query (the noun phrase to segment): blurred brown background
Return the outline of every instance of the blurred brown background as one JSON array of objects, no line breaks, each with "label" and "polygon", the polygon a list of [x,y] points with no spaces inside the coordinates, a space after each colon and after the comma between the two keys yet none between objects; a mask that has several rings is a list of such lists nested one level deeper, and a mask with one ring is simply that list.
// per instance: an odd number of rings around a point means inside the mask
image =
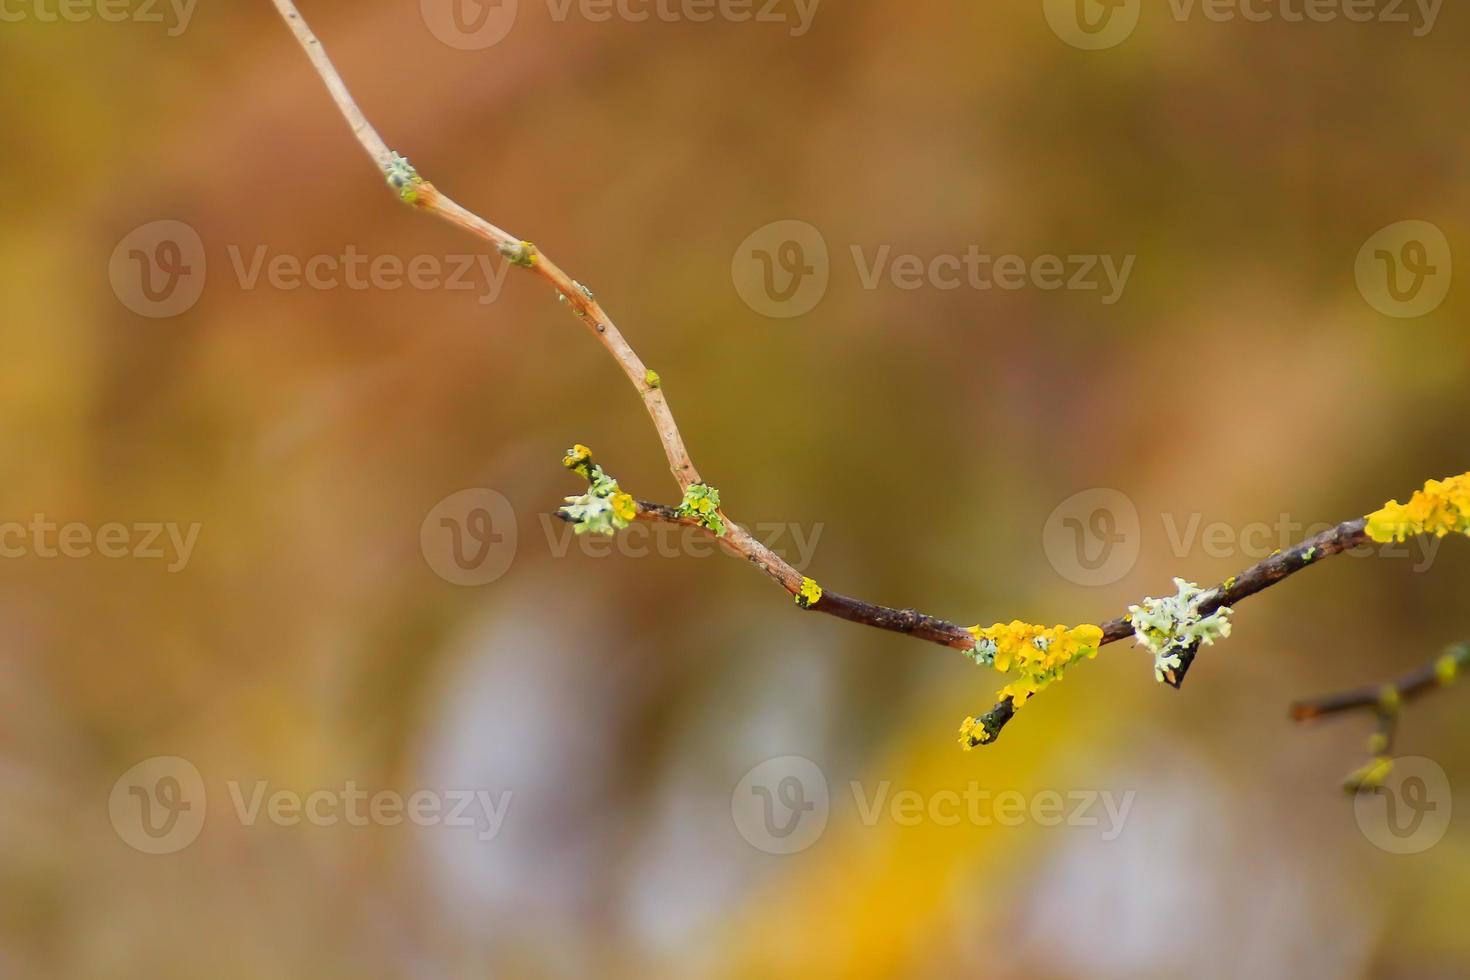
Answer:
[{"label": "blurred brown background", "polygon": [[[1409,711],[1398,751],[1442,766],[1457,805],[1443,838],[1403,855],[1381,848],[1337,782],[1365,757],[1366,717],[1298,731],[1284,717],[1292,698],[1387,679],[1469,635],[1470,541],[1448,541],[1432,558],[1337,559],[1241,606],[1233,638],[1204,654],[1180,693],[1154,685],[1148,655],[1119,643],[1025,709],[994,748],[963,754],[953,741],[961,717],[987,708],[1002,679],[940,648],[799,612],[758,574],[721,556],[591,553],[542,520],[577,483],[557,464],[567,445],[584,441],[640,497],[670,500],[673,486],[640,403],[607,356],[534,278],[513,274],[492,303],[472,289],[300,286],[247,276],[253,257],[388,256],[451,265],[477,241],[393,203],[269,3],[202,5],[190,19],[49,22],[44,0],[23,0],[0,28],[0,136],[11,164],[5,208],[0,519],[79,524],[70,559],[15,533],[0,569],[0,975],[21,977],[508,976],[1460,976],[1470,968],[1465,692],[1446,692]],[[446,43],[444,4],[358,1],[302,5],[362,105],[388,140],[448,194],[545,249],[597,294],[663,381],[695,458],[737,520],[790,524],[815,543],[807,572],[830,588],[963,621],[1100,622],[1180,576],[1213,583],[1253,562],[1252,523],[1341,521],[1468,466],[1464,280],[1421,317],[1384,316],[1354,278],[1360,249],[1381,227],[1420,219],[1444,233],[1427,257],[1441,286],[1470,253],[1465,11],[1414,22],[1220,22],[1153,3],[1116,48],[1082,51],[1052,29],[1041,5],[821,3],[802,31],[794,2],[761,19],[630,18],[522,0],[502,41],[482,48]],[[894,255],[1134,256],[1122,295],[1062,288],[865,288],[861,266],[886,245]],[[763,225],[807,221],[827,245],[830,285],[810,312],[774,320],[741,300],[738,248]],[[1138,514],[1127,567],[1087,586],[1042,546],[1063,502],[1094,487],[1115,490]],[[1074,821],[908,818],[873,799],[910,791],[924,805],[975,790],[1130,798],[1120,833]],[[828,806],[783,778],[745,801],[826,820],[796,854],[751,841],[738,800],[751,767],[788,755],[810,759],[826,780]],[[446,580],[441,500],[476,487],[504,496],[487,542],[509,566],[483,585]],[[508,801],[493,835],[442,820],[348,823],[339,802],[349,789]],[[118,780],[153,756],[185,759],[208,794],[202,829],[162,855],[119,816],[151,806],[154,830],[202,816],[183,768],[141,794]],[[139,316],[136,278],[151,260],[186,273],[199,299],[172,317]],[[322,794],[336,822],[240,815],[263,780],[266,794]],[[202,253],[118,244],[161,219],[196,231]],[[142,538],[153,524],[198,534],[185,562],[163,533],[151,558]],[[1188,528],[1227,527],[1211,549]]]}]

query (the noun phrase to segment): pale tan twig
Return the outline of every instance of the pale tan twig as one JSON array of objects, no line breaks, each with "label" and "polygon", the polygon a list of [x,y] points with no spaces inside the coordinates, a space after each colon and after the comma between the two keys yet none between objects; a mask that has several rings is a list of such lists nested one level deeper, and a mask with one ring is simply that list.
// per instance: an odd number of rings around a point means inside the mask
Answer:
[{"label": "pale tan twig", "polygon": [[[531,243],[521,240],[450,199],[427,181],[402,198],[416,208],[435,215],[492,244],[498,251],[544,278],[606,348],[638,392],[655,427],[671,471],[681,490],[703,482],[688,452],[661,387],[592,294]],[[319,41],[291,0],[272,0],[317,71],[357,140],[381,171],[391,175],[398,158],[367,121]],[[803,576],[727,516],[726,546],[752,563],[794,596],[800,590]]]}]

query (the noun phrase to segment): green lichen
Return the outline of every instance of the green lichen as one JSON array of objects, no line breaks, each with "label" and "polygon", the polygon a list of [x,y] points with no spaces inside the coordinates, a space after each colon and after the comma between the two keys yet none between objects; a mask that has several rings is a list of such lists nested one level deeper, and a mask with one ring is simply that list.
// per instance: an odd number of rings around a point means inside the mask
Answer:
[{"label": "green lichen", "polygon": [[660,389],[662,384],[660,375],[655,371],[649,369],[645,371],[644,381],[648,388],[653,389]]},{"label": "green lichen", "polygon": [[720,537],[726,533],[725,521],[719,513],[720,505],[720,494],[716,488],[703,484],[694,484],[687,488],[677,511],[679,516],[693,519],[700,525]]}]

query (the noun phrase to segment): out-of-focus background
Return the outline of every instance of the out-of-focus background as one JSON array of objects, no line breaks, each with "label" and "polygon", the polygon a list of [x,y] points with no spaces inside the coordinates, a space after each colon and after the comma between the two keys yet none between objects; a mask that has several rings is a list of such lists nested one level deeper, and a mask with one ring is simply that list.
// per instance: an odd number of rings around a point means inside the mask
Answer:
[{"label": "out-of-focus background", "polygon": [[[1240,606],[1233,637],[1202,654],[1182,692],[1155,685],[1148,654],[1118,643],[1024,709],[996,746],[965,754],[954,742],[960,719],[988,708],[1003,679],[946,650],[800,611],[760,575],[693,538],[635,528],[617,542],[575,540],[546,515],[578,487],[559,457],[582,441],[639,497],[671,501],[675,488],[638,399],[604,352],[538,281],[479,254],[477,241],[393,202],[269,3],[80,5],[8,0],[0,30],[0,137],[7,155],[0,388],[0,975],[21,977],[528,976],[1438,977],[1470,971],[1470,775],[1465,692],[1445,691],[1405,715],[1397,791],[1354,804],[1338,786],[1367,755],[1368,716],[1297,729],[1285,717],[1292,698],[1386,680],[1469,635],[1470,541],[1412,542],[1393,556],[1336,558]],[[1348,519],[1466,466],[1470,156],[1466,11],[1408,4],[1165,4],[793,2],[305,2],[303,10],[387,141],[454,198],[540,246],[593,289],[661,378],[696,460],[731,512],[828,588],[961,621],[1101,622],[1182,577],[1215,583],[1322,523]]]}]

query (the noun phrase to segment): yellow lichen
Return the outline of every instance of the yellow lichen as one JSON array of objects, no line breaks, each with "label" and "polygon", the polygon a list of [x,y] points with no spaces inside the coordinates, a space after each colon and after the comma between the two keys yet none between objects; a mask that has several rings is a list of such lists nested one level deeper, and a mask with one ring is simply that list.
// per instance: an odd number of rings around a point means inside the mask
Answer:
[{"label": "yellow lichen", "polygon": [[614,514],[621,520],[631,522],[637,517],[638,507],[635,500],[629,493],[617,492],[611,498],[611,504]]},{"label": "yellow lichen", "polygon": [[969,751],[979,745],[984,745],[995,738],[983,725],[980,721],[973,717],[966,717],[960,728],[959,743],[965,751]]},{"label": "yellow lichen", "polygon": [[1436,675],[1437,683],[1441,686],[1448,686],[1456,680],[1460,665],[1460,658],[1453,652],[1442,655],[1436,662]]},{"label": "yellow lichen", "polygon": [[588,477],[588,466],[592,458],[592,451],[584,445],[578,443],[564,455],[563,462],[564,467]]},{"label": "yellow lichen", "polygon": [[1382,755],[1375,757],[1362,767],[1350,774],[1344,782],[1344,789],[1350,793],[1370,791],[1383,785],[1393,768],[1393,759]]},{"label": "yellow lichen", "polygon": [[1470,473],[1441,480],[1431,480],[1404,505],[1394,499],[1367,517],[1367,533],[1372,540],[1379,543],[1400,542],[1416,534],[1433,534],[1441,538],[1450,533],[1470,533]]},{"label": "yellow lichen", "polygon": [[999,691],[999,697],[1012,699],[1016,708],[1023,706],[1030,697],[1061,678],[1066,669],[1080,659],[1096,657],[1103,637],[1103,630],[1096,625],[1043,627],[1014,621],[1009,624],[996,624],[988,628],[972,627],[968,630],[975,638],[974,658],[980,663],[992,666],[1003,673],[1014,673],[1018,678]]},{"label": "yellow lichen", "polygon": [[798,591],[794,596],[795,603],[803,609],[810,609],[823,597],[823,590],[817,582],[810,578],[804,577]]}]

